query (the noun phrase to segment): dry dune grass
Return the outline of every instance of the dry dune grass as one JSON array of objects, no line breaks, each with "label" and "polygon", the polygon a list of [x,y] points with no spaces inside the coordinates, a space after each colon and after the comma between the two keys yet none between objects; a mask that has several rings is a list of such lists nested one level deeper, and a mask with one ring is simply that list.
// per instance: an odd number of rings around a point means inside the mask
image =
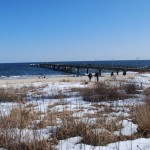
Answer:
[{"label": "dry dune grass", "polygon": [[102,82],[98,82],[100,83],[97,83],[93,86],[85,88],[75,88],[71,90],[76,91],[80,93],[81,93],[82,96],[85,101],[96,102],[105,101],[112,100],[110,101],[115,100],[129,98],[127,97],[129,96],[123,93],[120,93],[118,90],[118,88],[111,86]]},{"label": "dry dune grass", "polygon": [[37,112],[34,111],[34,107],[24,107],[21,105],[20,105],[16,108],[11,110],[10,114],[6,116],[4,115],[5,116],[1,115],[0,118],[0,128],[17,128],[21,129],[25,128],[29,125],[31,125],[32,121],[37,119],[38,117],[38,116]]},{"label": "dry dune grass", "polygon": [[[38,119],[38,115],[40,114],[34,111],[34,106],[31,105],[27,107],[26,106],[24,107],[21,105],[20,105],[14,109],[12,109],[9,115],[5,116],[1,114],[0,117],[0,147],[12,150],[35,150],[51,150],[55,149],[47,142],[47,140],[42,139],[38,140],[38,137],[36,136],[41,136],[36,134],[36,131],[33,126],[32,130],[33,135],[27,132],[23,137],[22,132],[23,130],[29,128],[29,126],[33,125],[33,121],[37,119]],[[29,140],[28,136],[31,136],[36,137],[32,140]],[[23,139],[25,140],[22,140]]]},{"label": "dry dune grass", "polygon": [[8,150],[54,150],[54,147],[52,146],[45,140],[44,139],[39,141],[40,140],[29,141],[23,142],[19,142],[17,138],[6,135],[8,134],[4,135],[4,134],[2,135],[1,133],[0,138],[0,146]]},{"label": "dry dune grass", "polygon": [[[18,150],[16,149],[29,150],[33,149],[36,150],[53,150],[60,139],[61,140],[66,139],[72,137],[79,136],[83,137],[81,143],[95,146],[104,145],[118,141],[122,140],[133,139],[138,137],[142,132],[143,136],[150,136],[150,120],[149,122],[150,114],[150,101],[147,97],[146,105],[140,105],[134,108],[132,112],[132,117],[139,126],[139,131],[138,135],[125,136],[120,133],[120,135],[113,134],[114,131],[121,131],[122,127],[121,123],[125,118],[122,116],[115,116],[115,118],[109,119],[109,114],[116,111],[110,106],[101,105],[96,102],[108,100],[116,100],[121,99],[129,97],[122,93],[120,93],[116,87],[112,87],[103,83],[98,83],[93,86],[94,87],[78,89],[74,89],[72,90],[80,92],[83,97],[86,101],[94,102],[96,103],[92,103],[92,109],[96,112],[93,114],[89,113],[85,114],[81,117],[73,117],[74,113],[82,111],[81,108],[74,110],[67,111],[65,107],[67,104],[64,100],[64,96],[61,92],[56,95],[59,100],[58,102],[50,104],[45,112],[39,112],[35,111],[36,105],[31,104],[25,105],[18,103],[18,107],[12,110],[11,110],[10,114],[6,116],[0,115],[0,147],[8,149]],[[49,141],[42,139],[41,140],[33,139],[33,141],[21,141],[21,137],[14,136],[13,129],[17,127],[21,131],[24,129],[32,129],[34,135],[34,131],[42,129],[48,126],[59,126],[57,132],[53,132]],[[37,88],[33,87],[25,87],[18,91],[8,90],[4,91],[0,89],[1,97],[4,100],[10,100],[14,101],[19,100],[21,94],[21,99],[25,98],[27,90],[28,91],[41,95],[40,90],[45,86]],[[56,106],[60,105],[65,108],[60,111]],[[39,122],[33,123],[33,122],[39,119]],[[87,117],[87,121],[83,120]],[[101,111],[100,108],[104,108]],[[95,120],[92,123],[91,120]],[[14,94],[15,96],[10,95]],[[57,121],[60,120],[60,122]]]},{"label": "dry dune grass", "polygon": [[38,86],[35,86],[31,84],[30,86],[16,87],[17,88],[12,87],[8,88],[0,88],[0,102],[22,102],[26,101],[27,97],[28,99],[28,94],[26,93],[30,92],[38,97],[43,95],[46,94],[42,92],[42,89],[48,86],[48,84],[42,84]]},{"label": "dry dune grass", "polygon": [[[82,143],[95,146],[106,145],[106,144],[118,141],[121,138],[118,136],[114,135],[112,131],[115,131],[116,129],[120,129],[120,127],[116,127],[115,123],[113,123],[109,122],[107,125],[106,121],[104,124],[104,120],[97,120],[97,123],[95,124],[91,124],[87,122],[86,123],[79,121],[77,121],[73,118],[69,120],[65,120],[65,121],[61,127],[58,131],[58,132],[53,135],[53,138],[59,140],[61,140],[66,139],[71,137],[80,136],[83,138],[81,142]],[[121,139],[125,139],[125,136],[122,136]]]},{"label": "dry dune grass", "polygon": [[68,79],[64,79],[60,80],[60,82],[72,82],[74,80]]},{"label": "dry dune grass", "polygon": [[127,94],[135,94],[138,88],[139,90],[139,88],[137,85],[133,84],[127,84],[123,86],[123,87]]},{"label": "dry dune grass", "polygon": [[139,105],[133,108],[132,112],[132,116],[134,120],[138,125],[138,129],[139,135],[140,133],[142,137],[143,136],[150,137],[150,98],[146,98],[145,104]]},{"label": "dry dune grass", "polygon": [[23,93],[19,91],[16,89],[10,88],[6,89],[4,88],[0,88],[0,102],[18,102],[23,101],[26,95],[23,91]]}]

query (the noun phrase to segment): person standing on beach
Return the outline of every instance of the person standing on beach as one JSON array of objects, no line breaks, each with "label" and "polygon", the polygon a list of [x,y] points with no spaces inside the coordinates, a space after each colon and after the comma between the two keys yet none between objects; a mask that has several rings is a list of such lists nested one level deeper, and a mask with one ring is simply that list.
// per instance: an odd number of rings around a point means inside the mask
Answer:
[{"label": "person standing on beach", "polygon": [[95,76],[98,83],[99,80],[99,75],[97,71],[95,74]]},{"label": "person standing on beach", "polygon": [[123,73],[124,77],[126,74],[126,70],[124,70]]},{"label": "person standing on beach", "polygon": [[92,77],[92,73],[89,73],[88,78],[89,76],[89,81],[91,81]]}]

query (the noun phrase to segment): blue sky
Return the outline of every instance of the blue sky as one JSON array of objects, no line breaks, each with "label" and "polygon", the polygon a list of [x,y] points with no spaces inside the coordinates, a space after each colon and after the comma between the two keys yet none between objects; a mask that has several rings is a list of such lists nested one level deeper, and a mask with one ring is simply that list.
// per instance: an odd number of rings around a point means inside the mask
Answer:
[{"label": "blue sky", "polygon": [[107,60],[138,59],[150,59],[150,0],[0,0],[0,62],[16,62],[55,61],[100,60]]}]

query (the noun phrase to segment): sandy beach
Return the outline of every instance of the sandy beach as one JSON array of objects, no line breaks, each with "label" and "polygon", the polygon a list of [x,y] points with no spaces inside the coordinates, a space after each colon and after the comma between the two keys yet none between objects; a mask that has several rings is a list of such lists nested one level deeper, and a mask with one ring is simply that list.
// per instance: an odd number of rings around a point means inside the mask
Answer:
[{"label": "sandy beach", "polygon": [[[38,82],[46,83],[53,82],[87,82],[89,81],[88,76],[81,76],[77,77],[73,76],[58,76],[56,77],[52,77],[40,78],[36,77],[32,78],[28,78],[12,79],[2,79],[0,80],[0,84],[1,86],[5,85],[10,86],[16,84],[16,85],[18,84],[27,85],[32,84]],[[110,74],[105,74],[100,77],[99,76],[99,80],[100,82],[107,81],[123,81],[127,79],[131,79],[135,77],[138,73],[129,73],[125,76],[123,76],[120,72],[120,75],[115,75],[111,77]],[[91,83],[96,82],[96,79],[93,75],[91,82]]]}]

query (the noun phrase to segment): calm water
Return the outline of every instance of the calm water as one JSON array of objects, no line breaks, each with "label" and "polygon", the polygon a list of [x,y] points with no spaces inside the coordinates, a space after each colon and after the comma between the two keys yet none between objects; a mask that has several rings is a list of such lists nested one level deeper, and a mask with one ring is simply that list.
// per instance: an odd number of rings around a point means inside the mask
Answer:
[{"label": "calm water", "polygon": [[[24,78],[38,76],[53,76],[68,75],[68,74],[63,72],[55,71],[49,69],[33,67],[29,67],[29,64],[31,63],[6,63],[4,64],[0,64],[0,77],[1,79],[10,78]],[[133,66],[150,66],[150,60],[132,60],[128,61],[87,61],[65,62],[60,62],[58,63],[69,64],[84,64],[84,65],[88,64],[97,65],[116,65]]]}]

